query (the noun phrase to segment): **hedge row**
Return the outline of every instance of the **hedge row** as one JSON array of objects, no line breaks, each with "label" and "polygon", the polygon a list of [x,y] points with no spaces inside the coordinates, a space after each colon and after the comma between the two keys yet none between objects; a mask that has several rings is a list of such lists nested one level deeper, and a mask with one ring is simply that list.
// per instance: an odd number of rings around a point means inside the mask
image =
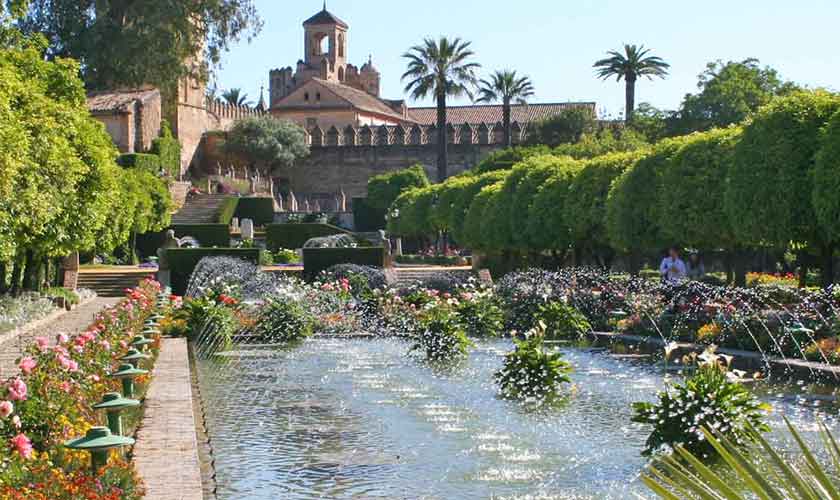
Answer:
[{"label": "hedge row", "polygon": [[342,264],[353,264],[383,268],[385,265],[385,252],[383,247],[366,247],[362,248],[303,248],[304,274],[305,278],[309,280],[313,279],[321,272],[335,265]]},{"label": "hedge row", "polygon": [[324,237],[339,234],[353,234],[348,231],[339,227],[327,224],[315,223],[286,223],[284,224],[271,224],[266,227],[266,245],[268,250],[275,251],[282,249],[295,249],[302,248],[305,243],[310,239],[320,237]]},{"label": "hedge row", "polygon": [[160,157],[154,154],[142,153],[127,153],[120,155],[117,159],[117,164],[125,168],[132,168],[144,170],[152,173],[158,175],[161,169],[161,161]]},{"label": "hedge row", "polygon": [[235,215],[240,221],[243,219],[251,219],[256,226],[264,226],[274,222],[274,200],[269,197],[249,197],[238,199],[238,204],[235,211]]},{"label": "hedge row", "polygon": [[386,225],[386,211],[372,207],[366,198],[352,198],[352,207],[354,219],[354,229],[359,232],[370,232],[384,229]]},{"label": "hedge row", "polygon": [[230,197],[225,199],[216,216],[217,223],[224,224],[229,226],[237,210],[239,202],[239,198],[235,197]]},{"label": "hedge row", "polygon": [[487,253],[586,255],[607,266],[615,254],[638,255],[657,252],[672,244],[707,251],[723,249],[738,262],[746,249],[772,248],[793,250],[801,255],[821,254],[825,285],[833,279],[832,258],[840,240],[840,139],[840,96],[822,91],[802,91],[778,98],[762,108],[745,124],[662,141],[651,148],[627,153],[614,153],[582,161],[550,153],[528,157],[508,169],[483,174],[469,173],[451,178],[444,183],[405,192],[393,204],[388,227],[392,234],[404,236],[427,236],[446,231],[460,244]]},{"label": "hedge row", "polygon": [[200,260],[205,257],[230,256],[258,264],[260,260],[260,249],[254,248],[249,249],[235,248],[199,248],[195,249],[167,249],[166,257],[170,270],[170,280],[173,293],[182,296],[186,291],[191,274]]}]

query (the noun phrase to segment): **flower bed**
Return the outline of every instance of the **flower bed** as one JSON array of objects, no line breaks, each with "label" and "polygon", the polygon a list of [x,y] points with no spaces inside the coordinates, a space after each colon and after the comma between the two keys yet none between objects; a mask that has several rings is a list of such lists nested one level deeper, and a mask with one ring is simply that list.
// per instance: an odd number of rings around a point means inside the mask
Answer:
[{"label": "flower bed", "polygon": [[[39,338],[19,361],[20,374],[4,382],[0,391],[0,441],[7,445],[0,447],[0,499],[55,500],[130,500],[142,497],[142,485],[131,463],[113,452],[108,463],[95,477],[90,471],[88,454],[65,449],[61,443],[71,438],[82,436],[91,426],[102,425],[105,416],[92,408],[107,392],[119,392],[119,381],[107,376],[121,363],[117,360],[126,353],[131,339],[142,330],[144,321],[154,310],[160,284],[146,280],[138,288],[127,291],[127,297],[116,305],[100,313],[88,329],[72,337],[60,333],[53,347],[46,338]],[[132,429],[138,420],[138,410],[124,414],[125,428]],[[142,395],[149,381],[149,375],[137,379],[137,391]],[[151,349],[156,354],[160,342],[157,338]]]}]

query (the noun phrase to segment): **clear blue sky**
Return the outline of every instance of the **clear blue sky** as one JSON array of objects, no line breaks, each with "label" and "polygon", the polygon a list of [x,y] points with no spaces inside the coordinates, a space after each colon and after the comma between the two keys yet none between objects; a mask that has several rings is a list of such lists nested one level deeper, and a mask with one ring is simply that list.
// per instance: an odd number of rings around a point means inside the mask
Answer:
[{"label": "clear blue sky", "polygon": [[[623,84],[595,79],[591,65],[608,50],[620,48],[624,42],[643,44],[672,65],[670,76],[665,80],[641,81],[637,88],[637,102],[649,102],[664,109],[675,109],[686,92],[694,92],[698,76],[707,62],[718,59],[739,60],[752,56],[777,69],[784,78],[810,86],[840,90],[840,0],[705,0],[701,1],[629,0],[424,0],[416,3],[403,0],[328,0],[328,9],[349,24],[348,51],[350,62],[360,67],[371,54],[375,65],[382,75],[382,97],[404,98],[400,77],[406,65],[400,55],[427,36],[459,36],[472,42],[477,61],[483,65],[482,74],[507,66],[532,77],[536,91],[534,102],[575,101],[596,101],[601,112],[613,115],[623,112]],[[322,8],[322,0],[255,0],[266,26],[252,43],[241,42],[226,55],[218,77],[219,88],[241,87],[256,102],[261,84],[268,88],[269,69],[294,65],[303,55],[302,22]]]}]

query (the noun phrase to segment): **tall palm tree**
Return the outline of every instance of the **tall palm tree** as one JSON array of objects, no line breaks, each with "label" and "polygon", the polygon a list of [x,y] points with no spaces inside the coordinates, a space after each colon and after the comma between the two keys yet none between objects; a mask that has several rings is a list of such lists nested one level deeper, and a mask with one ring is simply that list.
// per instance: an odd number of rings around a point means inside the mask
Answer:
[{"label": "tall palm tree", "polygon": [[493,73],[489,80],[485,79],[480,80],[479,97],[476,102],[494,102],[501,101],[503,105],[503,117],[504,143],[506,147],[512,147],[511,124],[511,101],[523,105],[527,104],[526,99],[534,95],[533,84],[527,76],[518,76],[515,70],[501,70]]},{"label": "tall palm tree", "polygon": [[421,99],[431,95],[435,98],[437,107],[438,158],[437,163],[438,178],[442,182],[447,176],[447,132],[446,101],[448,96],[457,97],[466,95],[472,98],[471,88],[476,84],[475,70],[481,66],[469,60],[475,54],[470,48],[471,43],[457,38],[450,40],[444,36],[436,40],[427,37],[422,44],[411,47],[402,57],[408,59],[407,71],[401,76],[403,81],[408,80],[405,90],[414,99]]},{"label": "tall palm tree", "polygon": [[615,76],[617,81],[625,79],[626,115],[626,121],[631,123],[634,110],[635,100],[635,83],[639,77],[644,76],[651,80],[654,76],[662,78],[667,76],[670,65],[657,56],[649,55],[650,50],[640,46],[624,44],[624,54],[617,51],[611,51],[607,53],[608,57],[597,61],[593,65],[599,78],[606,79]]},{"label": "tall palm tree", "polygon": [[235,106],[248,106],[249,102],[247,98],[247,94],[242,92],[241,88],[232,88],[222,93],[222,98],[229,104]]}]

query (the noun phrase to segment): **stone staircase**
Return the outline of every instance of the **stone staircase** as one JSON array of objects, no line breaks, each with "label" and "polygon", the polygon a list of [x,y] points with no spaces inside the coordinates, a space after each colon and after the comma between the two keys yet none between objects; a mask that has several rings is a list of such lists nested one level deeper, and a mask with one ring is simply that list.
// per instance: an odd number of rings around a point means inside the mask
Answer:
[{"label": "stone staircase", "polygon": [[231,195],[219,194],[198,194],[188,198],[182,208],[172,216],[172,224],[209,224],[216,223],[218,215],[225,201]]},{"label": "stone staircase", "polygon": [[398,266],[393,268],[395,275],[395,284],[399,286],[410,285],[419,281],[423,281],[436,275],[445,274],[449,274],[467,277],[473,274],[473,270],[469,267],[448,267],[426,266]]},{"label": "stone staircase", "polygon": [[140,270],[134,267],[129,267],[124,270],[117,269],[87,270],[80,272],[78,276],[78,287],[94,290],[99,296],[106,297],[122,297],[125,293],[125,289],[135,287],[144,279],[148,277],[154,278],[155,274],[154,270]]}]

